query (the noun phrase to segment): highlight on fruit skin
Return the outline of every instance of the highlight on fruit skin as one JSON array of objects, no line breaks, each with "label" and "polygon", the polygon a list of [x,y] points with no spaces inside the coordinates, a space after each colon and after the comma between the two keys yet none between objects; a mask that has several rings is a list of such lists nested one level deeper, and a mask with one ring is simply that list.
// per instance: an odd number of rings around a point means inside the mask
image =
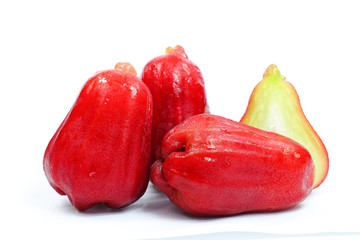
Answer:
[{"label": "highlight on fruit skin", "polygon": [[266,70],[263,76],[263,80],[259,82],[253,91],[251,96],[245,113],[239,122],[264,130],[271,131],[283,135],[292,139],[304,146],[310,153],[314,162],[315,172],[313,188],[317,188],[325,179],[327,175],[329,166],[329,160],[327,151],[322,141],[307,119],[302,109],[299,97],[293,85],[287,81],[285,77],[281,75],[276,65],[272,63]]}]

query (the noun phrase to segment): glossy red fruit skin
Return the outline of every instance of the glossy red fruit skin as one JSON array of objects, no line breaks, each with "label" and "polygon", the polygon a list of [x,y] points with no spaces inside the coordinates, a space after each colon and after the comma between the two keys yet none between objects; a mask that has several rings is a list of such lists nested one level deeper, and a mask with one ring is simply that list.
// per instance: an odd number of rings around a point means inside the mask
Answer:
[{"label": "glossy red fruit skin", "polygon": [[75,103],[48,144],[45,154],[43,163],[46,176],[52,187],[61,195],[67,195],[71,203],[79,210],[85,210],[91,208],[95,203],[104,202],[109,208],[119,208],[130,204],[140,198],[144,193],[147,187],[151,165],[150,152],[151,127],[152,119],[152,100],[151,93],[138,77],[132,74],[119,72],[115,70],[99,71],[85,83]]},{"label": "glossy red fruit skin", "polygon": [[143,82],[148,86],[152,94],[154,103],[154,108],[152,134],[152,162],[161,157],[161,141],[165,134],[173,127],[189,117],[198,114],[205,113],[207,103],[203,77],[199,69],[194,63],[189,60],[182,47],[176,46],[177,47],[167,49],[167,54],[155,58],[146,64],[143,70],[142,77]]},{"label": "glossy red fruit skin", "polygon": [[309,152],[303,147],[290,139],[277,134],[264,131],[221,117],[209,114],[202,114],[189,118],[168,132],[164,138],[162,144],[163,159],[157,161],[153,164],[151,172],[151,180],[159,189],[165,193],[174,204],[190,214],[201,216],[229,215],[245,212],[274,211],[289,208],[296,205],[302,201],[311,193],[314,173],[314,166]]}]

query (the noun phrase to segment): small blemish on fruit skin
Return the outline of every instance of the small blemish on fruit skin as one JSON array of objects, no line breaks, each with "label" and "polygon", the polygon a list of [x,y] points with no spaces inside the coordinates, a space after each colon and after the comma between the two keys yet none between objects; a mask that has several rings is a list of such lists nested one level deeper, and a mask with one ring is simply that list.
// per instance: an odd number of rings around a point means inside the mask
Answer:
[{"label": "small blemish on fruit skin", "polygon": [[92,172],[88,175],[91,177],[93,177],[96,173],[97,172]]},{"label": "small blemish on fruit skin", "polygon": [[295,155],[295,158],[300,158],[300,154],[298,153],[293,154]]}]

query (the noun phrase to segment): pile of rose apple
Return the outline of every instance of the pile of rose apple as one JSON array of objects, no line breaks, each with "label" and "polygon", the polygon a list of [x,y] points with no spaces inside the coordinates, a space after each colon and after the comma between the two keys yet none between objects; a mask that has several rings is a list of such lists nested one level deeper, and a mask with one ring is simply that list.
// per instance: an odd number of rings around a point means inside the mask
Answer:
[{"label": "pile of rose apple", "polygon": [[256,87],[251,96],[247,110],[240,122],[209,114],[202,75],[198,67],[189,60],[182,46],[166,49],[166,54],[153,59],[145,66],[141,79],[137,77],[135,69],[128,63],[118,63],[114,69],[98,72],[86,82],[73,106],[48,144],[43,161],[45,174],[52,187],[60,194],[67,195],[71,203],[79,210],[87,210],[97,203],[102,203],[111,208],[120,208],[135,202],[143,195],[148,185],[149,179],[178,207],[191,214],[204,216],[236,214],[242,212],[271,211],[289,208],[301,202],[317,187],[324,181],[328,171],[328,156],[325,146],[304,115],[296,90],[280,73],[275,65],[270,65],[264,74],[263,79]]}]

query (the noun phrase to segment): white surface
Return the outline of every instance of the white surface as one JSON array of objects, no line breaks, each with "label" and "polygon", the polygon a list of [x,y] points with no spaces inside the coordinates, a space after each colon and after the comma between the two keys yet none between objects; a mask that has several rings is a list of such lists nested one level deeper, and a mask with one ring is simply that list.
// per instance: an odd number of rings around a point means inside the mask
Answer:
[{"label": "white surface", "polygon": [[[142,239],[202,234],[203,239],[240,239],[289,238],[304,239],[327,238],[360,239],[359,206],[360,159],[359,152],[360,121],[359,112],[360,96],[359,92],[360,46],[358,6],[355,1],[258,1],[118,1],[57,1],[30,1],[1,1],[0,6],[0,57],[1,79],[0,95],[1,113],[0,135],[1,139],[1,217],[7,221],[2,224],[0,235],[33,239]],[[260,214],[248,214],[219,218],[196,218],[184,214],[170,203],[166,197],[150,186],[145,195],[135,204],[120,210],[113,210],[97,207],[82,214],[72,207],[66,197],[58,195],[49,185],[42,170],[42,160],[46,145],[70,108],[85,81],[96,71],[111,68],[119,61],[130,61],[140,74],[147,61],[163,53],[167,47],[178,44],[184,47],[190,59],[197,64],[203,73],[211,112],[236,120],[240,119],[246,108],[251,92],[262,76],[268,65],[274,63],[298,91],[305,114],[326,145],[330,158],[330,170],[327,180],[317,189],[297,208],[283,212]]]}]

